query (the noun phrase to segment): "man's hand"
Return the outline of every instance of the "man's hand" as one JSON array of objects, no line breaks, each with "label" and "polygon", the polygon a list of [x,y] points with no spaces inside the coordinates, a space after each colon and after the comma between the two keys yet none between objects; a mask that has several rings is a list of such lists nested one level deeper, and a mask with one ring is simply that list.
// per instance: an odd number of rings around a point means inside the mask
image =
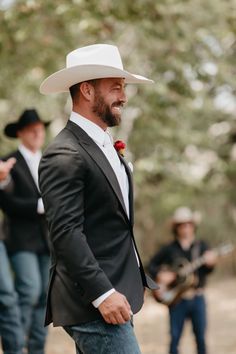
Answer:
[{"label": "man's hand", "polygon": [[120,293],[116,291],[115,291],[100,304],[98,308],[104,319],[107,323],[114,324],[123,324],[128,321],[132,319],[131,318],[132,313],[131,308],[125,296]]},{"label": "man's hand", "polygon": [[204,253],[205,265],[209,267],[213,267],[216,264],[217,260],[217,256],[216,252],[213,251],[213,250],[209,250]]},{"label": "man's hand", "polygon": [[0,161],[0,182],[4,181],[8,176],[10,171],[16,162],[16,159],[14,158],[9,158],[6,162]]},{"label": "man's hand", "polygon": [[166,286],[167,286],[174,282],[175,281],[177,276],[176,273],[170,270],[160,270],[157,275],[156,280],[159,285],[159,283]]}]

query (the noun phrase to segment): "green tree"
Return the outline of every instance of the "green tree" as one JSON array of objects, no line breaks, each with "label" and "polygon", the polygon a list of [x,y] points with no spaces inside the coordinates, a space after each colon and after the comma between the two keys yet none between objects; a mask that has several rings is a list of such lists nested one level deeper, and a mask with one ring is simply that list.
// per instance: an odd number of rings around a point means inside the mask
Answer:
[{"label": "green tree", "polygon": [[[7,121],[16,119],[24,108],[35,106],[45,119],[54,119],[54,128],[66,119],[70,109],[67,95],[43,96],[39,94],[39,85],[45,77],[65,66],[65,54],[77,47],[102,42],[116,44],[121,51],[125,66],[128,70],[153,78],[155,84],[136,87],[128,86],[127,91],[130,101],[124,112],[124,118],[121,127],[115,130],[114,135],[128,142],[127,158],[133,160],[135,171],[136,231],[146,261],[154,251],[154,246],[164,242],[168,236],[168,228],[165,222],[177,206],[185,204],[202,211],[204,224],[199,231],[214,244],[226,238],[233,238],[236,220],[235,194],[236,174],[235,74],[236,34],[236,0],[221,1],[217,0],[188,0],[183,1],[171,0],[156,1],[152,0],[119,1],[101,0],[61,0],[55,1],[37,0],[16,1],[0,12],[0,79],[0,129],[4,127]],[[13,143],[1,136],[0,141],[2,155],[13,147]]]}]

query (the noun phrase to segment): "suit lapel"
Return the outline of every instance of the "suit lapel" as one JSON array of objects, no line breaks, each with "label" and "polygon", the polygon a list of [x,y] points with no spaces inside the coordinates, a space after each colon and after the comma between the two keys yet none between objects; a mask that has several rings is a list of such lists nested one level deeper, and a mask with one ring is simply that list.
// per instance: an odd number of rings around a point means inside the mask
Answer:
[{"label": "suit lapel", "polygon": [[40,194],[37,186],[29,169],[28,165],[25,160],[23,156],[18,149],[16,158],[18,163],[19,163],[27,177],[27,179],[34,189],[35,191],[38,195]]},{"label": "suit lapel", "polygon": [[134,223],[134,217],[133,200],[133,178],[132,173],[128,164],[124,158],[118,153],[118,155],[125,168],[128,177],[129,187],[129,209],[130,221],[133,226]]},{"label": "suit lapel", "polygon": [[90,138],[86,132],[74,123],[70,121],[68,121],[66,128],[69,129],[72,134],[76,136],[80,144],[83,148],[90,156],[101,170],[112,188],[120,203],[125,214],[127,221],[130,222],[127,213],[119,183],[113,170],[113,169],[104,154],[94,141]]}]

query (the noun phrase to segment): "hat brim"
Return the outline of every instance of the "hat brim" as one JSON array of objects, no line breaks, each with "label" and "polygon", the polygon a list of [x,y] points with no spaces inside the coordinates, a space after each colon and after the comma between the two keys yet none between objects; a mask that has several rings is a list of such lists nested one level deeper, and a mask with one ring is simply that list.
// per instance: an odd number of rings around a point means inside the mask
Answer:
[{"label": "hat brim", "polygon": [[174,219],[174,217],[171,221],[172,226],[174,226],[179,224],[190,223],[194,223],[192,224],[196,225],[200,224],[201,220],[200,216],[194,214],[192,217],[193,218],[184,218]]},{"label": "hat brim", "polygon": [[[18,137],[17,134],[18,131],[24,128],[25,127],[19,127],[18,123],[11,123],[7,124],[4,130],[4,134],[8,137],[12,138],[16,138]],[[45,126],[45,129],[51,122],[49,121],[45,122],[41,121],[37,121],[41,123]],[[26,125],[26,126],[29,125],[37,123],[38,122],[33,122],[31,123]]]},{"label": "hat brim", "polygon": [[142,76],[130,73],[126,71],[116,68],[110,66],[96,65],[80,65],[60,70],[46,78],[43,82],[40,87],[40,93],[44,94],[68,92],[70,87],[76,84],[81,82],[95,79],[108,78],[125,78],[125,83],[130,84],[149,83],[153,83],[154,81]]},{"label": "hat brim", "polygon": [[196,224],[196,220],[192,218],[190,219],[186,219],[172,220],[172,225],[176,225],[180,224],[191,223]]}]

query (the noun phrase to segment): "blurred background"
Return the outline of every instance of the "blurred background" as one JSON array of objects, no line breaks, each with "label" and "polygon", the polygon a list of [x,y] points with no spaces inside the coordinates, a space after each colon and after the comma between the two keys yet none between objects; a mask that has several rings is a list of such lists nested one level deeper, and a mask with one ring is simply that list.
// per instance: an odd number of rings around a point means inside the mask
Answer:
[{"label": "blurred background", "polygon": [[[124,110],[122,125],[113,132],[115,139],[123,139],[127,144],[126,158],[134,164],[136,223],[136,236],[143,259],[146,264],[160,245],[170,240],[169,219],[175,208],[181,205],[186,205],[199,212],[202,220],[198,230],[198,235],[214,246],[224,241],[235,241],[236,211],[236,62],[236,0],[230,0],[136,0],[132,1],[88,0],[30,0],[26,1],[0,0],[0,156],[13,149],[15,143],[3,136],[2,131],[6,123],[17,119],[25,108],[35,107],[44,120],[53,120],[48,137],[48,142],[64,125],[72,108],[67,94],[44,96],[39,93],[39,87],[44,78],[52,73],[65,67],[66,54],[77,47],[97,43],[115,44],[119,47],[125,68],[131,72],[147,76],[155,81],[154,85],[127,86],[129,102]],[[219,266],[217,279],[227,275],[235,282],[236,262],[232,257]]]}]

